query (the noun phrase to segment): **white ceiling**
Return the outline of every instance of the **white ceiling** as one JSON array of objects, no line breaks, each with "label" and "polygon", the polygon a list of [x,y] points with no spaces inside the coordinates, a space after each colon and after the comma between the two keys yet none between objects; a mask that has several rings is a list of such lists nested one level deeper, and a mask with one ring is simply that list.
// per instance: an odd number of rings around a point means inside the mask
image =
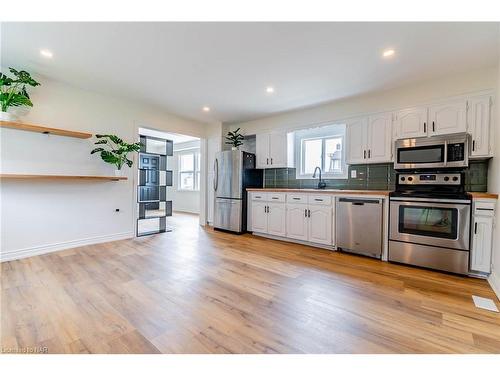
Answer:
[{"label": "white ceiling", "polygon": [[[2,23],[2,65],[21,68],[81,87],[112,95],[122,96],[160,106],[173,113],[202,121],[234,122],[257,118],[280,112],[374,91],[387,89],[441,75],[496,65],[498,58],[498,23]],[[380,58],[382,51],[388,47],[396,48],[396,55],[388,60]],[[54,55],[53,59],[43,59],[39,53],[40,48],[50,49]],[[272,95],[266,94],[265,89],[270,84],[277,91]],[[209,114],[200,110],[205,105],[213,109]]]},{"label": "white ceiling", "polygon": [[174,144],[181,143],[196,141],[200,140],[199,138],[181,134],[171,133],[164,132],[152,129],[144,128],[139,128],[139,134],[154,137],[172,140]]}]

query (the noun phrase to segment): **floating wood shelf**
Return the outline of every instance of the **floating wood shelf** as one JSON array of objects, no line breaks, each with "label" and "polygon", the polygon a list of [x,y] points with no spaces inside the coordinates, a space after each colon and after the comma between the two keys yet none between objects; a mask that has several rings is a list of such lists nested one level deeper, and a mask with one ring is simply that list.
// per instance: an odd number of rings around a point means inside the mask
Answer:
[{"label": "floating wood shelf", "polygon": [[45,175],[23,174],[0,174],[0,179],[21,179],[56,180],[89,180],[108,181],[112,181],[127,180],[127,177],[107,176],[78,175]]},{"label": "floating wood shelf", "polygon": [[6,121],[0,120],[0,127],[2,127],[20,130],[27,131],[36,132],[45,134],[49,134],[61,136],[71,137],[85,139],[92,137],[92,134],[90,133],[71,131],[60,129],[42,126],[31,124],[22,123],[18,122]]}]

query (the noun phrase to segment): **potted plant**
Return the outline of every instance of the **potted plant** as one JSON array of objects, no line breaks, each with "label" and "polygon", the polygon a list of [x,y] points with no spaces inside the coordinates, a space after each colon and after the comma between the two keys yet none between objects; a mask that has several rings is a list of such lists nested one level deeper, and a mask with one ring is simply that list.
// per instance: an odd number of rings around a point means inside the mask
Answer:
[{"label": "potted plant", "polygon": [[239,128],[232,132],[230,130],[225,138],[226,140],[225,144],[229,144],[232,146],[232,150],[238,150],[239,146],[241,146],[243,143],[244,136],[238,132],[240,131],[240,128]]},{"label": "potted plant", "polygon": [[91,154],[99,152],[102,159],[106,162],[116,166],[115,175],[120,177],[122,166],[126,163],[130,168],[133,164],[133,160],[128,159],[128,154],[132,152],[138,152],[141,146],[141,142],[129,144],[123,141],[122,139],[115,135],[106,135],[96,134],[96,136],[99,140],[94,144],[104,146],[102,147],[98,147],[92,150]]},{"label": "potted plant", "polygon": [[13,68],[9,68],[10,73],[14,75],[12,79],[0,71],[0,106],[1,104],[0,120],[11,121],[17,120],[17,117],[8,111],[10,107],[33,107],[33,103],[31,101],[27,90],[27,86],[35,87],[41,85],[31,77],[29,73],[23,70],[19,71]]}]

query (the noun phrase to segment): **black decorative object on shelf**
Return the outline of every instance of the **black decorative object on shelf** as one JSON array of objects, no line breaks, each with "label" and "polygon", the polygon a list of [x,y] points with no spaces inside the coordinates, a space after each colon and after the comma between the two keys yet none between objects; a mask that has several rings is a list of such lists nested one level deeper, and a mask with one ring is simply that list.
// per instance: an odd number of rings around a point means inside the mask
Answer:
[{"label": "black decorative object on shelf", "polygon": [[138,182],[138,205],[137,236],[141,236],[170,231],[166,224],[166,218],[172,215],[172,201],[167,199],[167,187],[172,186],[173,180],[173,175],[171,170],[167,170],[167,156],[173,156],[173,141],[165,139],[140,135],[141,148],[139,155]]}]

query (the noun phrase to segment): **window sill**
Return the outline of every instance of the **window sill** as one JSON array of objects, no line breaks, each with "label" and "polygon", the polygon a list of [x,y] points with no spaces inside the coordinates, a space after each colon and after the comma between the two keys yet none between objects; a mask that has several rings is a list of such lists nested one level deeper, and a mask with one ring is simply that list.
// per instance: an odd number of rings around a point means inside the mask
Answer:
[{"label": "window sill", "polygon": [[199,190],[189,189],[178,189],[175,191],[180,192],[198,192],[201,190],[197,189]]}]

